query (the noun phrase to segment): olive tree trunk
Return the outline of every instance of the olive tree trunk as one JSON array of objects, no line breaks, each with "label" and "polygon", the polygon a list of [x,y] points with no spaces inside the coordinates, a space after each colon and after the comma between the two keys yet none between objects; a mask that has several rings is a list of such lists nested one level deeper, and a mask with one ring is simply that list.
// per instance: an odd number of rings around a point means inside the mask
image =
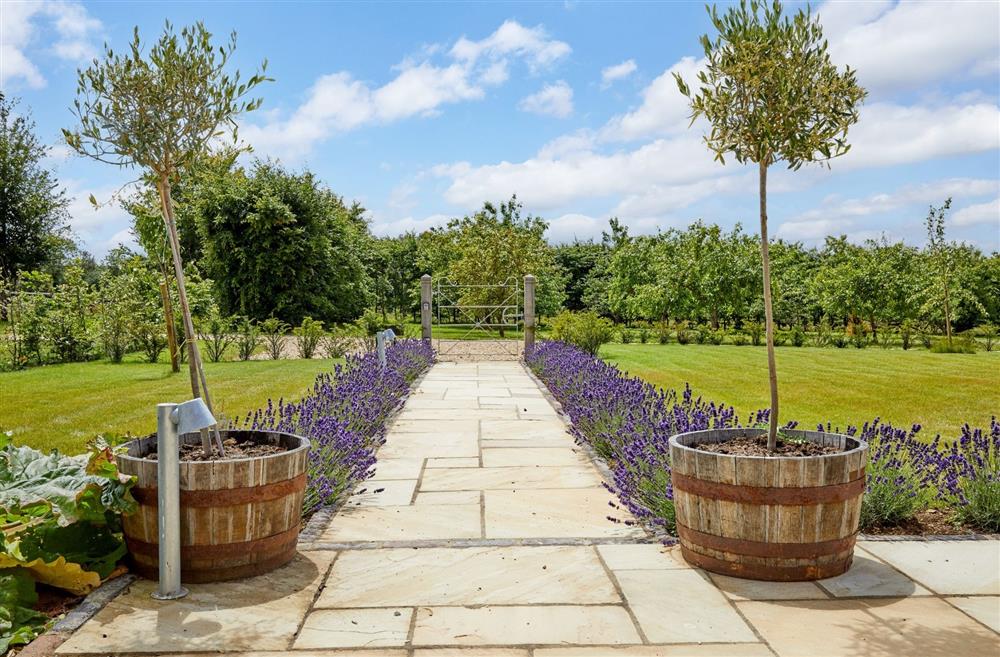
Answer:
[{"label": "olive tree trunk", "polygon": [[768,162],[766,157],[759,164],[760,226],[761,251],[762,261],[765,316],[765,326],[770,394],[770,407],[768,437],[768,449],[773,451],[776,447],[779,409],[778,388],[774,344],[774,330],[767,222],[766,187]]},{"label": "olive tree trunk", "polygon": [[[178,288],[178,297],[181,308],[182,320],[189,357],[188,361],[192,393],[195,398],[203,397],[211,412],[212,405],[199,352],[196,343],[196,337],[189,305],[187,300],[185,280],[180,252],[180,248],[173,211],[170,182],[166,176],[161,176],[158,182],[158,189],[162,211],[170,243],[171,252]],[[201,429],[202,451],[209,456],[212,452],[212,443],[207,429]],[[214,431],[217,449],[220,455],[224,455],[224,448],[217,427]]]}]

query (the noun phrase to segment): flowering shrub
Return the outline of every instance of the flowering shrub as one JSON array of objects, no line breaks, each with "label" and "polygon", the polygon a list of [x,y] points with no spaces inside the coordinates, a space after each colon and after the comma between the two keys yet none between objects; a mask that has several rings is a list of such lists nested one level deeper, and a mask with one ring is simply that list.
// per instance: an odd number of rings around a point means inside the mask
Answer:
[{"label": "flowering shrub", "polygon": [[387,363],[384,371],[375,352],[347,356],[345,365],[338,365],[333,373],[318,376],[310,393],[297,402],[269,401],[266,407],[248,415],[243,425],[251,429],[289,432],[309,438],[311,442],[308,469],[308,481],[303,508],[304,514],[337,502],[357,484],[374,474],[375,450],[384,442],[386,424],[391,415],[402,405],[414,380],[427,369],[434,359],[433,348],[422,340],[401,340],[390,345],[386,350]]},{"label": "flowering shrub", "polygon": [[[578,442],[589,444],[609,464],[613,480],[607,487],[635,517],[653,527],[673,531],[674,523],[668,440],[673,434],[707,429],[765,425],[770,411],[758,410],[741,423],[733,407],[694,397],[688,386],[682,393],[653,386],[570,345],[559,342],[541,342],[526,358],[527,365],[544,381],[572,422],[572,432]],[[859,436],[870,444],[867,486],[862,509],[862,528],[898,524],[934,502],[953,507],[958,521],[986,531],[1000,531],[1000,425],[994,417],[989,432],[964,426],[960,439],[943,447],[939,436],[929,443],[917,439],[920,424],[904,431],[876,418],[860,427],[849,426],[843,433]],[[840,431],[835,427],[820,424],[818,431]]]}]

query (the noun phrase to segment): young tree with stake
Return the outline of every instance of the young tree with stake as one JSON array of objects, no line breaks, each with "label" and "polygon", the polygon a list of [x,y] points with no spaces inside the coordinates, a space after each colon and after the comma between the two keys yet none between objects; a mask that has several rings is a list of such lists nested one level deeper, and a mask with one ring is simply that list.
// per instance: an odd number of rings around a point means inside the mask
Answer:
[{"label": "young tree with stake", "polygon": [[854,71],[847,67],[841,72],[830,60],[820,24],[813,18],[809,9],[799,11],[791,18],[783,14],[780,1],[768,5],[758,0],[743,0],[720,15],[714,6],[708,9],[711,21],[718,33],[713,41],[705,34],[700,40],[705,52],[705,69],[698,74],[699,88],[695,95],[679,74],[674,74],[680,91],[691,100],[692,124],[700,117],[706,118],[711,128],[704,141],[720,163],[725,164],[724,156],[729,153],[740,163],[757,163],[759,174],[761,248],[771,409],[767,449],[775,450],[778,424],[778,393],[774,346],[774,333],[767,226],[766,186],[768,166],[783,160],[792,171],[808,163],[824,163],[849,151],[846,139],[849,127],[858,121],[858,108],[867,93],[856,81]]},{"label": "young tree with stake", "polygon": [[[196,159],[210,148],[212,142],[228,136],[237,141],[237,115],[257,109],[263,100],[246,98],[265,78],[266,60],[259,71],[243,83],[238,72],[231,75],[224,71],[235,49],[236,35],[232,32],[228,45],[214,47],[211,34],[201,22],[176,33],[169,21],[159,41],[144,55],[137,27],[127,52],[118,55],[106,46],[104,56],[79,73],[74,113],[81,123],[75,130],[62,130],[67,144],[82,155],[123,168],[142,168],[144,176],[157,191],[171,251],[188,350],[192,393],[211,405],[186,294],[183,266],[170,188]],[[204,453],[213,451],[207,433],[202,434]],[[219,453],[224,450],[216,432]]]}]

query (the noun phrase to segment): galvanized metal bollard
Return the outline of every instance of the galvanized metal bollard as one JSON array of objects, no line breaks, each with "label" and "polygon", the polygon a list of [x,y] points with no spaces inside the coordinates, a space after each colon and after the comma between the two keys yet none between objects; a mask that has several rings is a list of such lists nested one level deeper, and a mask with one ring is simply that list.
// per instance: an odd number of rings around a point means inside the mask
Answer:
[{"label": "galvanized metal bollard", "polygon": [[179,487],[179,435],[195,431],[215,425],[216,421],[202,399],[194,399],[181,404],[165,403],[157,405],[157,478],[158,500],[159,566],[158,589],[150,595],[157,600],[172,600],[186,596],[188,592],[181,584],[180,492]]},{"label": "galvanized metal bollard", "polygon": [[396,336],[392,329],[387,329],[376,334],[376,345],[380,364],[383,370],[387,367],[386,349],[386,340],[394,340]]}]

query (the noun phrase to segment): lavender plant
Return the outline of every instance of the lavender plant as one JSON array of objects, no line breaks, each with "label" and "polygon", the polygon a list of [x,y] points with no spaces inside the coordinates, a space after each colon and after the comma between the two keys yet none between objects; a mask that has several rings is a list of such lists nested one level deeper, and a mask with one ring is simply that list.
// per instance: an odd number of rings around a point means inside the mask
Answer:
[{"label": "lavender plant", "polygon": [[[757,410],[741,421],[732,407],[695,397],[689,386],[680,392],[658,388],[564,342],[547,341],[538,344],[525,361],[559,401],[572,422],[571,432],[579,443],[588,445],[609,464],[612,480],[606,486],[633,516],[654,529],[673,531],[675,526],[668,446],[669,436],[688,431],[745,426],[764,427],[770,422],[768,409]],[[953,508],[957,522],[984,531],[1000,532],[1000,424],[994,417],[989,432],[964,426],[960,439],[946,446],[939,436],[927,443],[919,439],[920,424],[903,430],[876,418],[858,428],[850,425],[843,433],[859,436],[870,444],[866,491],[861,512],[862,529],[901,524],[932,503]],[[819,431],[841,432],[829,423],[817,427]]]},{"label": "lavender plant", "polygon": [[297,402],[268,401],[267,405],[246,417],[242,425],[250,429],[289,432],[309,438],[312,443],[307,471],[308,481],[303,507],[304,516],[321,507],[336,504],[359,483],[374,474],[376,449],[384,442],[387,420],[406,400],[412,383],[434,361],[434,353],[429,344],[419,340],[401,340],[389,345],[385,370],[374,352],[347,356],[345,364],[336,366],[333,373],[318,376],[311,391]]}]

